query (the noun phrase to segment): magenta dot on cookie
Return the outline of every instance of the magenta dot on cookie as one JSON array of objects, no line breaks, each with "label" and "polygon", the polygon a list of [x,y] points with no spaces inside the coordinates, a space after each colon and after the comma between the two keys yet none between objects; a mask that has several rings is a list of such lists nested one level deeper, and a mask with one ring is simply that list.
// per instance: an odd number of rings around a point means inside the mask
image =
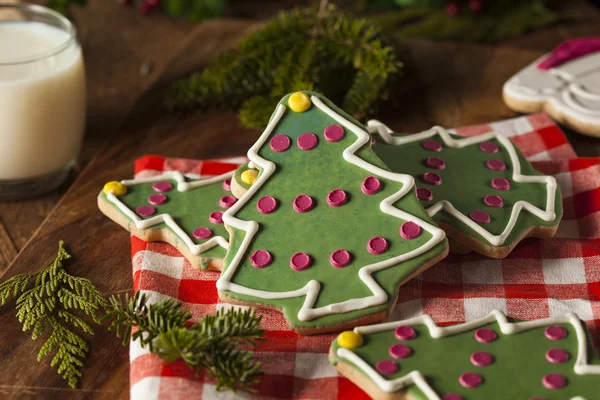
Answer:
[{"label": "magenta dot on cookie", "polygon": [[437,157],[429,157],[426,161],[426,165],[431,168],[440,169],[444,169],[447,167],[446,166],[445,162],[441,159]]},{"label": "magenta dot on cookie", "polygon": [[443,147],[442,146],[438,141],[429,139],[430,140],[424,140],[422,143],[422,147],[426,149],[427,150],[435,152],[439,152],[441,151]]},{"label": "magenta dot on cookie", "polygon": [[542,382],[545,387],[549,389],[559,389],[565,387],[567,384],[567,380],[564,376],[557,374],[547,374],[542,380]]},{"label": "magenta dot on cookie", "polygon": [[224,179],[222,186],[225,191],[230,191],[231,189],[231,179],[226,179],[225,181]]},{"label": "magenta dot on cookie", "polygon": [[491,159],[486,162],[486,166],[490,169],[496,171],[503,171],[506,169],[506,165],[502,160],[496,159]]},{"label": "magenta dot on cookie", "polygon": [[546,354],[546,359],[550,362],[556,364],[564,363],[568,361],[570,359],[570,355],[567,351],[560,349],[555,349],[557,348],[553,349],[550,349]]},{"label": "magenta dot on cookie", "polygon": [[421,227],[417,224],[411,221],[406,221],[408,222],[403,223],[400,229],[400,235],[405,239],[411,240],[419,236],[421,232]]},{"label": "magenta dot on cookie", "polygon": [[204,227],[195,228],[192,234],[196,239],[203,240],[210,238],[213,234],[211,230],[208,228]]},{"label": "magenta dot on cookie", "polygon": [[295,270],[298,271],[302,271],[310,267],[312,263],[311,257],[307,254],[302,252],[298,252],[293,255],[290,260],[290,267]]},{"label": "magenta dot on cookie", "polygon": [[483,366],[487,366],[493,363],[494,362],[494,358],[490,353],[484,352],[476,352],[471,355],[470,360],[473,365],[483,367]]},{"label": "magenta dot on cookie", "polygon": [[270,146],[273,151],[278,152],[284,152],[290,148],[291,144],[291,139],[287,136],[283,134],[278,134],[273,137],[270,142]]},{"label": "magenta dot on cookie", "polygon": [[318,138],[315,134],[306,132],[300,135],[297,140],[297,144],[300,149],[303,150],[307,151],[316,148],[316,147],[318,143]]},{"label": "magenta dot on cookie", "polygon": [[236,202],[237,201],[235,197],[231,196],[223,196],[219,201],[219,206],[227,209],[233,206]]},{"label": "magenta dot on cookie", "polygon": [[442,184],[442,180],[441,176],[436,173],[430,172],[428,172],[423,175],[423,179],[426,183],[437,186]]},{"label": "magenta dot on cookie", "polygon": [[293,207],[296,212],[303,213],[310,211],[314,206],[314,201],[310,196],[306,195],[298,195],[293,202]]},{"label": "magenta dot on cookie", "polygon": [[491,186],[495,189],[499,190],[506,191],[510,189],[510,182],[507,180],[503,178],[493,178],[491,182]]},{"label": "magenta dot on cookie", "polygon": [[486,195],[484,199],[484,203],[488,206],[494,208],[500,208],[504,206],[502,198],[496,195]]},{"label": "magenta dot on cookie", "polygon": [[343,139],[345,135],[344,129],[339,125],[330,125],[325,128],[324,132],[324,136],[327,141],[332,142],[337,142]]},{"label": "magenta dot on cookie", "polygon": [[491,218],[489,214],[483,211],[480,210],[476,210],[470,213],[470,215],[471,219],[476,222],[484,224],[489,223],[491,222]]},{"label": "magenta dot on cookie", "polygon": [[335,189],[330,192],[327,196],[327,202],[330,206],[334,207],[338,207],[344,205],[347,201],[347,195],[345,191],[341,189]]},{"label": "magenta dot on cookie", "polygon": [[546,328],[545,332],[544,332],[546,337],[551,340],[559,340],[564,339],[567,335],[567,331],[563,327],[557,326],[551,326]]},{"label": "magenta dot on cookie", "polygon": [[395,337],[400,340],[411,340],[415,338],[416,336],[416,332],[412,327],[408,326],[400,326],[398,327],[397,327],[394,333]]},{"label": "magenta dot on cookie", "polygon": [[389,352],[390,356],[397,359],[402,359],[410,357],[412,354],[412,349],[408,346],[404,344],[395,344],[390,347]]},{"label": "magenta dot on cookie", "polygon": [[136,209],[136,213],[141,216],[144,217],[146,217],[154,215],[156,213],[156,209],[154,207],[145,205],[147,206],[141,206]]},{"label": "magenta dot on cookie", "polygon": [[216,212],[212,212],[209,216],[209,222],[213,223],[214,224],[222,224],[223,222],[223,218],[222,220],[223,213],[220,211],[214,211]]},{"label": "magenta dot on cookie", "polygon": [[487,328],[480,328],[482,329],[478,329],[475,333],[474,336],[477,341],[481,343],[489,343],[495,341],[498,337],[496,333],[492,330]]},{"label": "magenta dot on cookie", "polygon": [[384,360],[377,362],[376,367],[377,371],[382,374],[385,375],[390,375],[396,373],[399,369],[399,368],[396,362],[389,360]]},{"label": "magenta dot on cookie", "polygon": [[483,382],[483,380],[482,376],[476,373],[468,372],[469,373],[464,373],[460,375],[459,380],[459,382],[463,387],[468,388],[474,388],[480,386]]},{"label": "magenta dot on cookie", "polygon": [[379,179],[373,176],[368,176],[370,177],[365,178],[361,185],[361,190],[364,194],[371,195],[378,193],[381,189],[382,185]]},{"label": "magenta dot on cookie", "polygon": [[271,253],[265,250],[257,250],[250,256],[250,260],[252,264],[255,268],[263,268],[271,264],[272,262],[272,257]]},{"label": "magenta dot on cookie", "polygon": [[331,265],[337,268],[341,268],[347,266],[351,261],[351,256],[349,252],[345,250],[341,249],[333,252],[330,257],[330,261]]},{"label": "magenta dot on cookie", "polygon": [[496,153],[499,151],[499,147],[494,143],[489,141],[485,142],[483,142],[479,144],[479,149],[487,153]]},{"label": "magenta dot on cookie", "polygon": [[370,253],[374,255],[378,255],[384,253],[388,248],[388,242],[385,238],[381,237],[372,237],[374,238],[370,239],[367,245],[367,249]]},{"label": "magenta dot on cookie", "polygon": [[433,200],[433,194],[430,189],[424,188],[417,188],[416,191],[418,199],[424,201],[429,201]]},{"label": "magenta dot on cookie", "polygon": [[271,196],[263,196],[258,200],[257,205],[257,209],[260,213],[265,214],[270,214],[275,211],[278,207],[278,203],[276,199]]},{"label": "magenta dot on cookie", "polygon": [[149,196],[148,198],[148,202],[153,205],[161,205],[165,204],[168,200],[168,198],[163,194],[159,194],[154,194]]},{"label": "magenta dot on cookie", "polygon": [[173,185],[169,182],[165,181],[160,181],[162,182],[158,182],[154,183],[152,187],[153,189],[154,190],[158,192],[168,192],[172,190],[173,189]]}]

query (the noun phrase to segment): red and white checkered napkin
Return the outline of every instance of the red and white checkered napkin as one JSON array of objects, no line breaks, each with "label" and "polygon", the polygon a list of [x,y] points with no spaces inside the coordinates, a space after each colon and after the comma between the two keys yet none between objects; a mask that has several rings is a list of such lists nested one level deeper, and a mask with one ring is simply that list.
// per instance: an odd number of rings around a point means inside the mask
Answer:
[{"label": "red and white checkered napkin", "polygon": [[[562,132],[546,114],[539,114],[490,124],[459,128],[454,131],[462,136],[472,136],[494,130],[510,137],[538,170],[556,177],[561,187],[564,200],[564,216],[556,238],[546,241],[531,239],[524,241],[504,260],[491,260],[476,254],[450,256],[401,288],[397,307],[392,317],[402,319],[428,313],[439,323],[458,323],[484,316],[493,309],[500,309],[512,317],[523,319],[540,319],[573,311],[591,327],[595,346],[600,347],[600,159],[577,158]],[[133,342],[131,346],[131,395],[132,399],[219,398],[235,399],[240,398],[356,399],[368,398],[360,389],[338,374],[328,361],[327,353],[334,334],[305,337],[299,336],[289,329],[281,314],[271,310],[261,310],[268,340],[256,347],[256,358],[262,362],[264,373],[257,394],[216,392],[215,379],[203,373],[198,379],[180,362],[168,365]],[[179,299],[192,313],[195,321],[204,315],[230,306],[219,301],[215,284],[219,273],[195,270],[172,246],[162,243],[146,243],[132,236],[132,253],[134,288],[148,293],[153,302],[168,297]],[[163,171],[176,169],[193,176],[212,176],[231,170],[245,161],[244,157],[203,162],[150,156],[139,159],[135,166],[136,177],[155,175]]]}]

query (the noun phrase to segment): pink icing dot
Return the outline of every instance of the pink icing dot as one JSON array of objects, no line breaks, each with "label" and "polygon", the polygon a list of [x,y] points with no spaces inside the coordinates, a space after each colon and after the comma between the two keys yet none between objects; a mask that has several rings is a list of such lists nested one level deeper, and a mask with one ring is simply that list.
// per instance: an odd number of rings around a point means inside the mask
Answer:
[{"label": "pink icing dot", "polygon": [[424,201],[429,201],[433,200],[433,194],[429,189],[425,188],[417,188],[416,191],[418,199]]},{"label": "pink icing dot", "polygon": [[442,178],[437,174],[432,172],[428,172],[423,175],[423,180],[427,183],[437,186],[442,184]]},{"label": "pink icing dot", "polygon": [[154,183],[152,187],[153,189],[154,190],[158,192],[168,192],[172,190],[173,189],[173,185],[169,182],[163,181],[162,182],[158,182]]},{"label": "pink icing dot", "polygon": [[150,206],[141,206],[136,209],[136,213],[141,216],[144,217],[146,217],[154,215],[156,213],[156,209],[154,207]]},{"label": "pink icing dot", "polygon": [[330,261],[331,265],[337,268],[341,268],[347,266],[351,261],[351,256],[349,252],[345,250],[341,249],[333,252],[330,257]]},{"label": "pink icing dot", "polygon": [[570,354],[566,351],[561,349],[555,349],[557,348],[553,349],[550,349],[546,354],[546,358],[549,362],[557,364],[563,363],[567,362],[570,358]]},{"label": "pink icing dot", "polygon": [[441,159],[437,157],[429,157],[426,161],[426,165],[429,167],[437,169],[445,169],[446,167],[445,162]]},{"label": "pink icing dot", "polygon": [[224,179],[222,186],[225,191],[230,191],[231,189],[231,179],[226,179],[225,181]]},{"label": "pink icing dot", "polygon": [[494,358],[490,353],[484,352],[476,352],[471,355],[470,360],[473,365],[482,367],[485,366],[492,364],[494,362]]},{"label": "pink icing dot", "polygon": [[411,340],[415,338],[416,336],[416,332],[412,327],[408,326],[400,326],[396,328],[395,333],[395,337],[400,340]]},{"label": "pink icing dot", "polygon": [[317,136],[312,133],[303,133],[298,137],[297,142],[298,147],[302,150],[306,150],[306,151],[314,149],[317,145],[318,144],[318,140]]},{"label": "pink icing dot", "polygon": [[385,238],[381,237],[374,237],[368,241],[367,248],[370,254],[378,255],[384,253],[388,248],[388,242]]},{"label": "pink icing dot", "polygon": [[496,333],[492,330],[487,328],[480,328],[482,329],[478,329],[475,333],[474,336],[477,341],[481,343],[489,343],[495,341],[498,337]]},{"label": "pink icing dot", "polygon": [[153,194],[155,195],[150,195],[148,198],[148,202],[151,204],[156,205],[160,205],[165,204],[168,200],[168,198],[163,194]]},{"label": "pink icing dot", "polygon": [[252,264],[255,268],[263,268],[271,264],[272,260],[272,256],[271,253],[265,250],[256,250],[252,256],[250,256],[250,260]]},{"label": "pink icing dot", "polygon": [[399,369],[397,364],[393,361],[389,360],[383,360],[378,362],[377,361],[376,367],[377,371],[384,375],[390,375],[396,373]]},{"label": "pink icing dot", "polygon": [[278,204],[276,199],[271,196],[263,196],[258,200],[257,205],[257,209],[260,213],[265,214],[269,214],[273,212],[278,208]]},{"label": "pink icing dot", "polygon": [[405,239],[411,240],[419,236],[421,232],[421,227],[417,224],[411,221],[406,221],[408,222],[403,223],[400,229],[400,235]]},{"label": "pink icing dot", "polygon": [[427,150],[435,152],[439,152],[441,151],[443,147],[442,146],[438,141],[429,139],[431,140],[424,140],[422,143],[423,148]]},{"label": "pink icing dot", "polygon": [[497,153],[499,150],[498,146],[494,143],[489,141],[485,142],[480,143],[479,147],[480,149],[481,150],[487,153]]},{"label": "pink icing dot", "polygon": [[373,176],[368,176],[370,177],[365,178],[361,185],[361,190],[364,194],[371,195],[378,193],[381,189],[382,185],[379,179]]},{"label": "pink icing dot", "polygon": [[488,206],[494,208],[500,208],[504,206],[502,198],[496,195],[486,195],[484,199],[484,203]]},{"label": "pink icing dot", "polygon": [[463,373],[459,378],[459,382],[463,387],[468,388],[474,388],[482,384],[483,383],[483,379],[481,375],[474,373],[469,372],[467,373]]},{"label": "pink icing dot", "polygon": [[549,326],[551,327],[547,327],[545,331],[545,335],[548,339],[553,340],[559,340],[564,339],[567,335],[567,330],[559,326]]},{"label": "pink icing dot", "polygon": [[214,211],[216,212],[212,212],[209,216],[209,220],[211,223],[218,224],[222,224],[223,222],[222,215],[224,214],[220,211]]},{"label": "pink icing dot", "polygon": [[283,134],[278,134],[273,137],[270,142],[270,146],[273,151],[278,152],[284,152],[290,148],[291,144],[291,139],[287,136]]},{"label": "pink icing dot", "polygon": [[339,125],[330,125],[325,128],[324,132],[324,136],[327,141],[332,142],[337,142],[343,139],[345,135],[344,129]]},{"label": "pink icing dot", "polygon": [[458,394],[450,393],[443,396],[442,400],[464,400],[464,398]]},{"label": "pink icing dot", "polygon": [[477,210],[470,213],[470,218],[476,222],[484,224],[491,222],[491,218],[490,215],[485,212],[480,210]]},{"label": "pink icing dot", "polygon": [[542,383],[546,388],[554,390],[555,389],[559,389],[565,387],[567,384],[567,380],[564,376],[557,374],[548,374],[542,379]]},{"label": "pink icing dot", "polygon": [[293,255],[290,260],[290,267],[295,270],[298,271],[302,271],[310,267],[312,263],[311,258],[308,254],[302,252],[298,252]]},{"label": "pink icing dot", "polygon": [[237,201],[235,197],[231,196],[223,196],[219,201],[219,206],[227,209],[233,206],[236,202]]},{"label": "pink icing dot", "polygon": [[390,356],[397,359],[402,359],[410,357],[412,354],[412,349],[408,346],[404,344],[395,344],[390,347],[389,352]]},{"label": "pink icing dot", "polygon": [[347,201],[347,195],[345,191],[341,189],[335,189],[330,192],[327,196],[327,202],[330,206],[334,207],[338,207],[344,205]]},{"label": "pink icing dot", "polygon": [[199,227],[194,230],[192,234],[196,239],[203,240],[207,239],[211,237],[213,233],[212,232],[209,228],[203,227]]},{"label": "pink icing dot", "polygon": [[491,182],[491,186],[495,189],[499,190],[506,191],[510,189],[510,182],[507,180],[503,178],[493,178]]},{"label": "pink icing dot", "polygon": [[490,169],[496,171],[503,171],[506,169],[506,165],[503,161],[496,159],[491,159],[486,162],[486,166]]},{"label": "pink icing dot", "polygon": [[314,201],[310,196],[306,195],[301,195],[296,197],[293,203],[293,207],[296,212],[303,213],[310,211],[314,206]]}]

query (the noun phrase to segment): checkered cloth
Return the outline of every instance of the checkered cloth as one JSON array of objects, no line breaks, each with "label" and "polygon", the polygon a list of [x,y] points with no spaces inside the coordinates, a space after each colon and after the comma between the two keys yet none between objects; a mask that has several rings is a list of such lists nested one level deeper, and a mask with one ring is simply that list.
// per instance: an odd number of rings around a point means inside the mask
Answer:
[{"label": "checkered cloth", "polygon": [[[526,239],[504,260],[488,259],[477,254],[453,255],[403,286],[392,318],[403,319],[429,313],[438,323],[459,323],[486,315],[493,309],[502,310],[512,317],[525,320],[545,318],[573,311],[590,326],[596,348],[600,342],[600,158],[588,159],[578,158],[561,131],[547,115],[539,114],[488,124],[455,129],[459,135],[470,136],[495,130],[509,137],[541,172],[554,175],[561,186],[564,200],[564,216],[556,237],[551,240]],[[130,349],[131,366],[130,371],[131,397],[139,400],[188,398],[201,399],[225,398],[278,399],[355,399],[368,398],[360,389],[338,374],[328,361],[327,353],[334,334],[302,337],[290,330],[280,312],[261,309],[267,341],[257,345],[255,357],[262,362],[264,373],[257,394],[216,391],[216,381],[204,373],[197,379],[180,361],[168,365],[133,342]],[[134,289],[148,293],[152,302],[172,297],[182,302],[197,322],[204,315],[230,306],[219,301],[215,284],[219,273],[195,270],[173,246],[162,243],[148,243],[132,237],[132,252]],[[246,161],[244,157],[203,162],[147,156],[137,161],[135,168],[136,177],[155,175],[167,170],[179,170],[190,176],[214,176],[233,169]]]}]

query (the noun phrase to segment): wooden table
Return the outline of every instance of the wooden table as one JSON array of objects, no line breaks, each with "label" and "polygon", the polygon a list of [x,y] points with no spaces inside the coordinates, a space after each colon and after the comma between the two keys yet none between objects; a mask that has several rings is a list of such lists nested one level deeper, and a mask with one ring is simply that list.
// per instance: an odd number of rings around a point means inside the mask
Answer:
[{"label": "wooden table", "polygon": [[[252,2],[253,7],[240,0],[234,16],[197,25],[160,16],[142,17],[133,9],[124,10],[113,1],[89,0],[86,8],[73,10],[87,65],[89,104],[87,132],[81,160],[67,183],[56,192],[37,199],[15,203],[0,203],[0,271],[7,278],[18,273],[36,271],[53,257],[58,240],[64,239],[75,258],[69,266],[69,272],[90,278],[106,294],[130,291],[132,285],[128,234],[97,211],[96,197],[105,182],[131,177],[134,159],[145,154],[154,154],[201,159],[244,154],[260,133],[241,127],[234,113],[222,112],[175,117],[166,114],[161,106],[162,89],[168,82],[208,63],[221,51],[230,46],[261,22],[247,17],[271,15],[281,3],[273,1]],[[517,116],[503,104],[500,94],[502,84],[525,65],[568,38],[600,34],[600,11],[583,0],[568,3],[577,23],[552,27],[493,47],[411,40],[408,44],[416,70],[416,79],[406,79],[398,95],[400,103],[396,109],[383,110],[380,117],[392,127],[406,132],[423,130],[435,124],[450,127],[491,121]],[[97,329],[96,337],[90,338],[91,351],[79,390],[70,389],[47,364],[34,361],[40,344],[22,334],[11,307],[0,310],[0,350],[3,372],[0,376],[0,396],[14,398],[28,397],[61,398],[126,398],[128,394],[128,353],[111,334]],[[580,156],[600,156],[600,141],[565,131]],[[142,65],[149,68],[149,74],[141,74]]]}]

